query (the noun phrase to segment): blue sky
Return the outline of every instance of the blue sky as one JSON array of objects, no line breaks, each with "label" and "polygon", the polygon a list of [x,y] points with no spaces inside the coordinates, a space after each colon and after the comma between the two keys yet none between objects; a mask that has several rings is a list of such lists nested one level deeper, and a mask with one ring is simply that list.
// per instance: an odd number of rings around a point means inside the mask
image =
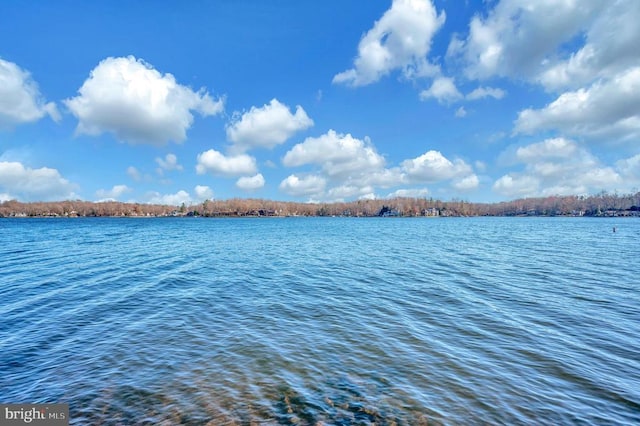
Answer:
[{"label": "blue sky", "polygon": [[639,1],[508,0],[480,1],[435,0],[357,1],[222,0],[218,1],[0,2],[0,201],[11,199],[26,201],[76,199],[188,204],[210,199],[251,198],[319,202],[409,196],[489,202],[534,196],[591,194],[603,191],[625,193],[640,190],[640,18]]}]

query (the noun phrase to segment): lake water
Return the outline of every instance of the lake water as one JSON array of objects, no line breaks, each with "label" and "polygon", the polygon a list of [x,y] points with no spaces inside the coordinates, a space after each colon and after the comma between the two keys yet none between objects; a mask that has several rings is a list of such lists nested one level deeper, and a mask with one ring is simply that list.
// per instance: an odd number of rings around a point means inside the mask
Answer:
[{"label": "lake water", "polygon": [[640,424],[640,220],[571,218],[418,218],[148,219],[82,218],[74,219],[0,219],[0,403],[60,402],[70,404],[71,424],[307,425],[568,424]]}]

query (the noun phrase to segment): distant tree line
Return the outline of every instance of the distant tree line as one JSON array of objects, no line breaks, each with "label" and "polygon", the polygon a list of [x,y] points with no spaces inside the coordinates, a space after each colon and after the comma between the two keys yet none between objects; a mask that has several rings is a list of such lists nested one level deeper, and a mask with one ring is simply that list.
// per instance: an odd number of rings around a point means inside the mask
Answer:
[{"label": "distant tree line", "polygon": [[11,200],[0,203],[0,217],[22,216],[33,217],[70,217],[81,216],[85,217],[112,216],[167,216],[177,209],[176,206],[131,203],[125,203],[113,201],[101,202],[92,202],[77,200],[72,201],[70,200],[55,202],[37,202],[25,203]]},{"label": "distant tree line", "polygon": [[350,201],[351,202],[315,203],[285,202],[259,199],[249,199],[207,200],[198,204],[174,206],[138,203],[73,201],[23,203],[13,200],[0,203],[0,217],[96,217],[100,216],[117,217],[157,217],[180,216],[220,217],[317,216],[345,216],[362,217],[385,216],[437,216],[441,217],[454,216],[640,216],[640,193],[621,195],[602,192],[592,196],[556,196],[537,198],[528,198],[496,203],[473,203],[462,200],[443,201],[431,198],[401,198]]}]

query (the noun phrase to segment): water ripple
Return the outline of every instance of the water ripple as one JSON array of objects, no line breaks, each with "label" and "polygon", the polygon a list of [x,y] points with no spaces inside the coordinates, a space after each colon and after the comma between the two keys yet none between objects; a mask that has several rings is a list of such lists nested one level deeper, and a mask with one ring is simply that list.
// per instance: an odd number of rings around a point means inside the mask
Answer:
[{"label": "water ripple", "polygon": [[10,402],[69,402],[72,424],[184,424],[197,425],[282,424],[388,425],[451,424],[632,424],[640,422],[640,331],[637,248],[640,223],[629,219],[615,224],[619,232],[611,235],[612,222],[583,219],[339,219],[147,220],[98,218],[70,220],[4,220],[0,240],[0,400]]}]

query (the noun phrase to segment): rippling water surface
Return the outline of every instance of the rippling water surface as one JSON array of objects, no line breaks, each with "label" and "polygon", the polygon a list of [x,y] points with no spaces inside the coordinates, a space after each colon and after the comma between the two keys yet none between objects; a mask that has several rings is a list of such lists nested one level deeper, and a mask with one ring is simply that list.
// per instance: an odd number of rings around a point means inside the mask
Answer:
[{"label": "rippling water surface", "polygon": [[0,402],[69,402],[72,424],[307,425],[532,424],[640,424],[640,221],[632,219],[542,218],[391,219],[319,218],[255,219],[4,219],[0,220]]}]

